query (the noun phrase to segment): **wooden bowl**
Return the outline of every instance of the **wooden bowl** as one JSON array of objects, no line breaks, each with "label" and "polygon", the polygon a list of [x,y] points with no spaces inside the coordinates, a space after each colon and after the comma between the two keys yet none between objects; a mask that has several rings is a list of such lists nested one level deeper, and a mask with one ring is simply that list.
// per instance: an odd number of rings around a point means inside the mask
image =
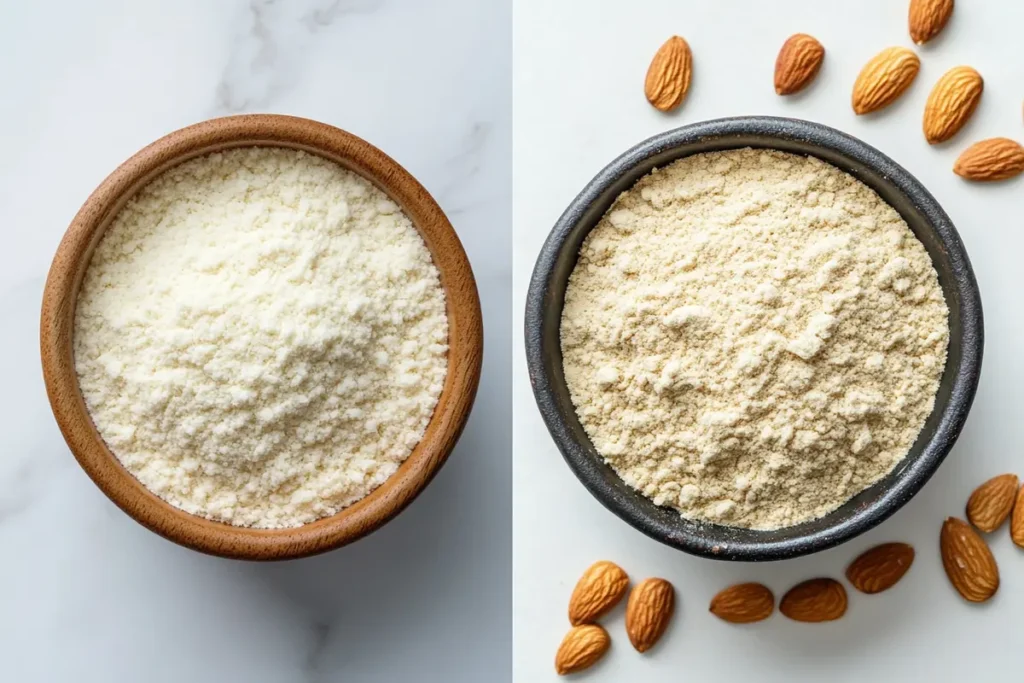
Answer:
[{"label": "wooden bowl", "polygon": [[[447,217],[429,193],[400,165],[368,142],[332,126],[306,119],[273,115],[242,115],[210,120],[173,132],[141,150],[116,169],[89,197],[70,225],[54,257],[45,287],[41,316],[40,337],[43,374],[53,413],[68,445],[85,472],[117,506],[147,528],[179,544],[213,555],[256,560],[274,560],[307,556],[343,546],[374,531],[404,509],[432,479],[451,452],[467,420],[478,387],[482,357],[482,318],[475,280],[465,252]],[[251,146],[272,146],[298,149],[327,158],[371,181],[402,207],[422,236],[436,264],[445,293],[449,332],[448,371],[443,389],[425,435],[396,473],[368,496],[336,514],[296,528],[266,530],[234,526],[201,518],[173,507],[148,490],[124,468],[107,447],[93,423],[82,397],[73,358],[72,338],[77,294],[93,251],[110,222],[134,193],[162,172],[191,158],[226,149]]]}]

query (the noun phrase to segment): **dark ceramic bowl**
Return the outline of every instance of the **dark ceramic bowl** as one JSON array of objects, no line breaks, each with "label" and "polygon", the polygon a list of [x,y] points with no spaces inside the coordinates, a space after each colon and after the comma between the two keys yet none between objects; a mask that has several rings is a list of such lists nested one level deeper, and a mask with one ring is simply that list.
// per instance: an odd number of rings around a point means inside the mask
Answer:
[{"label": "dark ceramic bowl", "polygon": [[[556,443],[575,474],[600,502],[635,528],[664,543],[690,553],[716,559],[752,561],[784,559],[820,551],[845,542],[888,518],[922,488],[953,446],[965,423],[978,384],[983,350],[983,318],[979,291],[967,254],[950,219],[929,192],[904,169],[872,147],[837,130],[806,121],[769,117],[747,117],[714,120],[683,127],[649,138],[614,160],[583,189],[557,222],[540,252],[528,293],[525,320],[526,350],[531,381],[540,411]],[[949,308],[950,337],[947,362],[932,413],[907,457],[893,472],[833,512],[817,520],[774,531],[749,530],[682,519],[674,509],[660,507],[626,485],[597,453],[577,418],[563,375],[559,328],[566,286],[583,240],[621,192],[655,168],[692,154],[745,147],[770,148],[819,158],[847,172],[868,185],[899,212],[930,254]]]}]

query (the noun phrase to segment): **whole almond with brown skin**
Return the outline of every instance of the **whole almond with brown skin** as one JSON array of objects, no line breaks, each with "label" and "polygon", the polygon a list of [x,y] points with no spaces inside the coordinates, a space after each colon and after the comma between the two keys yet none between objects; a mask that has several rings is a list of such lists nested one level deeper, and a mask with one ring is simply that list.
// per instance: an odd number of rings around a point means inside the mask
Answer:
[{"label": "whole almond with brown skin", "polygon": [[965,124],[977,108],[981,98],[984,86],[983,78],[976,70],[968,66],[958,66],[947,71],[934,86],[926,103],[923,122],[923,128],[926,139],[931,145],[951,139]]},{"label": "whole almond with brown skin", "polygon": [[821,68],[826,51],[819,41],[810,35],[799,33],[787,39],[780,50],[775,64],[774,85],[777,95],[789,95],[804,89],[815,77]]},{"label": "whole almond with brown skin", "polygon": [[626,630],[630,640],[636,650],[642,653],[654,646],[666,630],[674,610],[674,589],[668,581],[658,578],[649,578],[636,585],[632,590],[628,599],[626,611]]},{"label": "whole almond with brown skin", "polygon": [[739,624],[757,622],[768,618],[774,611],[775,598],[771,590],[759,583],[744,583],[731,586],[720,591],[711,601],[709,611],[727,622]]},{"label": "whole almond with brown skin", "polygon": [[1009,179],[1024,172],[1024,147],[1015,141],[1007,138],[998,137],[984,140],[974,144],[963,152],[954,164],[954,173],[966,179],[976,181],[997,181]]},{"label": "whole almond with brown skin", "polygon": [[576,585],[570,599],[568,612],[570,623],[575,626],[587,623],[592,623],[612,609],[623,597],[628,589],[629,577],[621,567],[609,561],[599,561],[587,569]]},{"label": "whole almond with brown skin", "polygon": [[649,102],[656,108],[664,112],[671,111],[681,104],[689,90],[692,74],[692,54],[688,44],[681,36],[672,36],[661,47],[655,55],[649,67],[645,81],[645,94]]},{"label": "whole almond with brown skin", "polygon": [[1009,516],[1013,509],[1019,486],[1019,481],[1017,476],[1013,474],[1003,474],[988,480],[982,484],[971,494],[966,507],[967,518],[975,527],[984,532],[991,532],[996,530]]},{"label": "whole almond with brown skin", "polygon": [[870,60],[861,71],[854,85],[852,97],[852,106],[856,114],[861,115],[876,111],[890,105],[912,84],[920,69],[920,60],[912,50],[902,47],[891,47],[885,49]]},{"label": "whole almond with brown skin", "polygon": [[940,552],[944,568],[951,583],[963,598],[971,602],[984,602],[995,594],[999,586],[999,573],[995,560],[986,542],[967,522],[950,516],[943,525],[940,537]]},{"label": "whole almond with brown skin", "polygon": [[838,581],[828,578],[819,578],[803,582],[793,587],[785,594],[780,602],[779,611],[794,621],[813,623],[837,620],[845,614],[847,607],[847,594],[845,589]]},{"label": "whole almond with brown skin", "polygon": [[594,665],[609,650],[611,643],[610,637],[602,626],[594,624],[587,624],[572,628],[563,639],[555,658],[555,670],[560,675],[566,675],[582,671]]},{"label": "whole almond with brown skin", "polygon": [[1024,548],[1024,485],[1018,491],[1014,508],[1012,514],[1010,528],[1012,541],[1019,547]]},{"label": "whole almond with brown skin", "polygon": [[902,543],[885,543],[865,551],[850,564],[846,572],[846,577],[857,590],[867,594],[875,594],[891,588],[902,578],[909,569],[915,558],[915,552],[912,546]]},{"label": "whole almond with brown skin", "polygon": [[917,44],[922,44],[930,40],[939,34],[948,22],[954,10],[954,0],[911,0],[908,19],[911,38]]}]

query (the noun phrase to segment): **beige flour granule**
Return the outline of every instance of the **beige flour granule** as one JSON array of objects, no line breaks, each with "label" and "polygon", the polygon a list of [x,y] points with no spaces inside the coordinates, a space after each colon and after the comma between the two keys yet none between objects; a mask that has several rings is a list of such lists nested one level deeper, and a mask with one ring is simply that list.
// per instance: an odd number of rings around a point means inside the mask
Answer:
[{"label": "beige flour granule", "polygon": [[278,148],[244,148],[198,158],[171,169],[142,189],[119,213],[92,255],[77,303],[74,339],[75,363],[87,407],[102,437],[129,471],[158,496],[188,512],[232,524],[264,528],[294,527],[334,513],[362,498],[391,475],[421,439],[441,391],[447,370],[447,318],[439,274],[421,237],[400,208],[366,180],[320,157]]},{"label": "beige flour granule", "polygon": [[778,152],[747,149],[691,156],[650,174],[621,196],[584,241],[566,293],[561,329],[565,376],[580,419],[597,450],[627,483],[660,504],[677,508],[684,517],[755,529],[779,528],[823,516],[888,473],[907,453],[931,411],[947,353],[948,311],[929,256],[897,212],[860,181],[821,160]]}]

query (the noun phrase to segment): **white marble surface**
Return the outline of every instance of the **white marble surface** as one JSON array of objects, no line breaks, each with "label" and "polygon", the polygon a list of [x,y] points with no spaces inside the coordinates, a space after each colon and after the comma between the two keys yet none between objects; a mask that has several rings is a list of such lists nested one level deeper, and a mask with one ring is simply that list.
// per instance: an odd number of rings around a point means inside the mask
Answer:
[{"label": "white marble surface", "polygon": [[[950,173],[954,159],[969,141],[1003,134],[1023,141],[1024,47],[1019,37],[1024,5],[1017,0],[960,1],[950,26],[936,42],[920,49],[923,65],[918,81],[902,100],[881,114],[857,119],[849,107],[850,90],[860,66],[884,46],[908,44],[905,0],[859,0],[855,2],[708,0],[516,0],[514,12],[514,310],[521,318],[526,285],[541,242],[563,209],[592,176],[619,153],[647,136],[690,122],[731,115],[774,114],[812,119],[844,130],[873,144],[910,170],[937,196],[957,225],[977,271],[985,306],[987,341],[982,382],[966,430],[946,463],[921,493],[889,522],[840,548],[811,557],[765,565],[726,564],[689,557],[635,532],[594,500],[563,463],[536,410],[526,374],[520,324],[514,326],[514,665],[516,682],[556,681],[551,658],[567,626],[564,609],[573,584],[585,566],[601,557],[620,561],[636,578],[653,575],[668,577],[678,588],[680,611],[663,644],[643,657],[632,650],[623,632],[621,609],[608,621],[614,644],[609,657],[585,678],[589,681],[985,681],[1019,681],[1024,632],[1017,623],[1024,608],[1024,552],[1012,546],[1005,529],[991,538],[1004,581],[997,597],[984,607],[965,604],[948,586],[938,559],[938,531],[945,515],[960,514],[971,489],[986,478],[1010,470],[1024,475],[1024,420],[1020,420],[1024,318],[1021,314],[1024,178],[998,186],[971,186]],[[779,592],[805,577],[839,573],[858,551],[884,540],[904,540],[918,547],[918,560],[903,582],[886,596],[853,596],[847,617],[827,626],[805,626],[778,617],[758,626],[731,627],[706,614],[710,596],[733,581],[761,580]],[[921,114],[930,86],[948,67],[964,63],[976,66],[987,80],[979,112],[952,143],[930,149],[920,132]],[[678,113],[662,116],[647,105],[641,88],[648,63],[658,46],[673,32],[687,37],[693,49],[695,69],[690,97]],[[798,30],[816,35],[828,49],[824,70],[809,91],[792,99],[777,98],[771,85],[774,59],[784,39]]]},{"label": "white marble surface", "polygon": [[[8,3],[0,23],[0,123],[4,131],[4,155],[0,165],[0,221],[3,225],[5,263],[0,272],[0,413],[5,433],[0,452],[0,679],[22,683],[173,681],[280,683],[509,680],[511,584],[509,369],[510,60],[509,3],[468,0],[175,0]],[[45,272],[64,229],[88,193],[121,161],[151,140],[183,125],[223,114],[261,111],[317,118],[363,136],[393,156],[423,182],[450,215],[474,265],[484,305],[487,350],[483,379],[471,422],[450,461],[427,491],[394,522],[362,542],[324,556],[289,563],[260,565],[207,557],[173,545],[143,529],[114,507],[76,466],[50,415],[40,375],[37,346],[38,309]]]}]

